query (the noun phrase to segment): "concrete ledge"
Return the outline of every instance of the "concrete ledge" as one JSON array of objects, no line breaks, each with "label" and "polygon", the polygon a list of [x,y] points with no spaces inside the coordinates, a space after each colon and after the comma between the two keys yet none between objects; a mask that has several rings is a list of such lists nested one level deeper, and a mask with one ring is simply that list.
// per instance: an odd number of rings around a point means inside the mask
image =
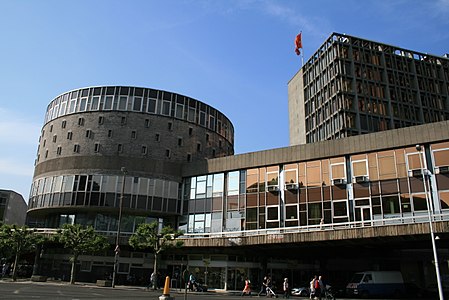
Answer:
[{"label": "concrete ledge", "polygon": [[37,275],[32,275],[31,277],[31,281],[36,282],[46,282],[47,280],[47,276]]},{"label": "concrete ledge", "polygon": [[112,287],[112,281],[110,280],[97,280],[96,283],[97,286],[102,287]]}]

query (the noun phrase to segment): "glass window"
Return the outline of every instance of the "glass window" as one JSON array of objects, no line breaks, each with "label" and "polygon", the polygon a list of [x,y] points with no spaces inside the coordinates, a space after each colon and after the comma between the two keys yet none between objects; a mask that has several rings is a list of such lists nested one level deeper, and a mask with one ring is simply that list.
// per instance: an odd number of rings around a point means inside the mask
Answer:
[{"label": "glass window", "polygon": [[148,108],[147,112],[148,111],[150,113],[155,113],[156,111],[156,106],[157,100],[155,99],[149,99]]},{"label": "glass window", "polygon": [[267,222],[272,221],[278,221],[279,219],[279,207],[277,206],[268,206],[266,207],[266,211],[267,219],[266,217]]},{"label": "glass window", "polygon": [[307,162],[307,171],[306,169],[307,175],[306,177],[307,181],[307,186],[321,186],[321,174],[320,161],[315,161],[313,162]]},{"label": "glass window", "polygon": [[238,195],[239,193],[239,172],[237,171],[232,172],[228,173],[228,195]]},{"label": "glass window", "polygon": [[382,206],[384,214],[396,214],[400,213],[399,204],[399,197],[396,195],[392,195],[388,196],[383,196],[382,199]]},{"label": "glass window", "polygon": [[334,201],[333,203],[333,207],[334,217],[346,217],[348,214],[347,205],[347,201]]},{"label": "glass window", "polygon": [[361,160],[359,161],[354,161],[352,162],[353,174],[354,177],[359,176],[365,176],[368,174],[367,169],[367,161],[365,160]]},{"label": "glass window", "polygon": [[99,106],[99,102],[100,98],[98,97],[93,97],[92,99],[91,110],[98,110]]},{"label": "glass window", "polygon": [[127,103],[128,97],[121,96],[119,99],[119,103],[118,108],[120,110],[126,110],[127,106]]},{"label": "glass window", "polygon": [[279,168],[278,166],[274,166],[272,167],[267,167],[267,186],[278,186],[279,182]]},{"label": "glass window", "polygon": [[287,205],[285,208],[286,212],[285,213],[285,219],[288,220],[297,220],[298,218],[298,205]]},{"label": "glass window", "polygon": [[394,155],[389,156],[379,157],[378,156],[379,168],[379,176],[381,180],[384,179],[389,179],[396,178],[396,169]]},{"label": "glass window", "polygon": [[136,111],[141,111],[142,102],[142,98],[140,97],[134,97],[133,110]]},{"label": "glass window", "polygon": [[342,179],[346,178],[345,173],[345,165],[342,163],[338,163],[340,164],[332,164],[331,167],[331,175],[332,179]]},{"label": "glass window", "polygon": [[298,182],[297,175],[298,172],[296,164],[292,164],[290,165],[286,165],[285,168],[284,176],[285,180],[285,184],[292,183],[296,183]]},{"label": "glass window", "polygon": [[434,156],[435,166],[449,166],[449,149],[445,149],[443,150],[435,151],[433,152]]},{"label": "glass window", "polygon": [[104,106],[104,110],[110,110],[112,109],[113,97],[114,96],[106,96],[105,99]]},{"label": "glass window", "polygon": [[86,111],[87,98],[81,98],[80,102],[79,103],[79,111],[81,112]]},{"label": "glass window", "polygon": [[257,192],[258,190],[258,169],[249,169],[248,171],[247,169],[246,182],[246,192],[249,193]]},{"label": "glass window", "polygon": [[440,204],[442,209],[448,209],[449,207],[449,191],[439,192]]}]

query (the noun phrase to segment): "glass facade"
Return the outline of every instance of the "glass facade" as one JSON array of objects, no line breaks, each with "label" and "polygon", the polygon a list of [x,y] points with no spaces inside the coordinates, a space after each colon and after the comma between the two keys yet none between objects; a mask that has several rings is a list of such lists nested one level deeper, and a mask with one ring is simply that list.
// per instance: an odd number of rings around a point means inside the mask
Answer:
[{"label": "glass facade", "polygon": [[[33,210],[52,208],[62,208],[66,211],[74,210],[77,214],[56,214],[51,217],[46,217],[44,221],[34,220],[36,227],[58,227],[64,223],[79,223],[89,225],[94,225],[98,231],[116,231],[117,214],[106,212],[112,208],[116,209],[119,207],[122,185],[124,184],[123,202],[122,206],[124,210],[133,211],[136,216],[125,216],[122,221],[123,232],[133,232],[135,225],[144,221],[149,216],[162,213],[166,216],[180,215],[181,203],[179,199],[179,183],[160,179],[126,176],[123,184],[123,176],[105,175],[66,175],[62,176],[43,177],[33,181],[29,203],[30,215],[33,216]],[[96,208],[95,214],[83,213],[82,208]]]},{"label": "glass facade", "polygon": [[[424,152],[420,152],[414,147],[410,147],[302,162],[284,164],[187,178],[185,184],[184,203],[188,208],[185,212],[187,218],[182,227],[187,233],[212,233],[257,230],[273,228],[301,227],[345,224],[368,225],[378,221],[385,222],[393,219],[402,223],[413,222],[425,222],[427,214],[427,196],[431,200],[433,213],[438,214],[449,208],[449,142],[427,145]],[[431,174],[423,177],[421,172],[427,168]]]}]

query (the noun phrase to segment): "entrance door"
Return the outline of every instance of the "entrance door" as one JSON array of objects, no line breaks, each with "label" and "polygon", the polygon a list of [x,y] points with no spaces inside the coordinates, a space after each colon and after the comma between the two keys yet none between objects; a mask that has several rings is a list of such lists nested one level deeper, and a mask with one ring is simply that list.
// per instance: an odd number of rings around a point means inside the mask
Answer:
[{"label": "entrance door", "polygon": [[369,226],[373,225],[371,223],[372,218],[371,217],[371,207],[369,206],[358,206],[360,207],[355,207],[355,215],[356,221],[360,221],[361,226]]}]

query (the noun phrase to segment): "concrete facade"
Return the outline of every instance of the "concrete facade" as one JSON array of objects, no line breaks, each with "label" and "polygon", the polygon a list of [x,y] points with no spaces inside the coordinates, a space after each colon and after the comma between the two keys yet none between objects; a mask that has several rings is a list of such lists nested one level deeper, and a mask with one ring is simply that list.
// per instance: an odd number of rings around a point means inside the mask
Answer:
[{"label": "concrete facade", "polygon": [[22,195],[21,195],[16,192],[9,190],[0,190],[0,222],[7,224],[14,224],[20,226],[25,225],[26,213],[27,209],[27,205]]}]

